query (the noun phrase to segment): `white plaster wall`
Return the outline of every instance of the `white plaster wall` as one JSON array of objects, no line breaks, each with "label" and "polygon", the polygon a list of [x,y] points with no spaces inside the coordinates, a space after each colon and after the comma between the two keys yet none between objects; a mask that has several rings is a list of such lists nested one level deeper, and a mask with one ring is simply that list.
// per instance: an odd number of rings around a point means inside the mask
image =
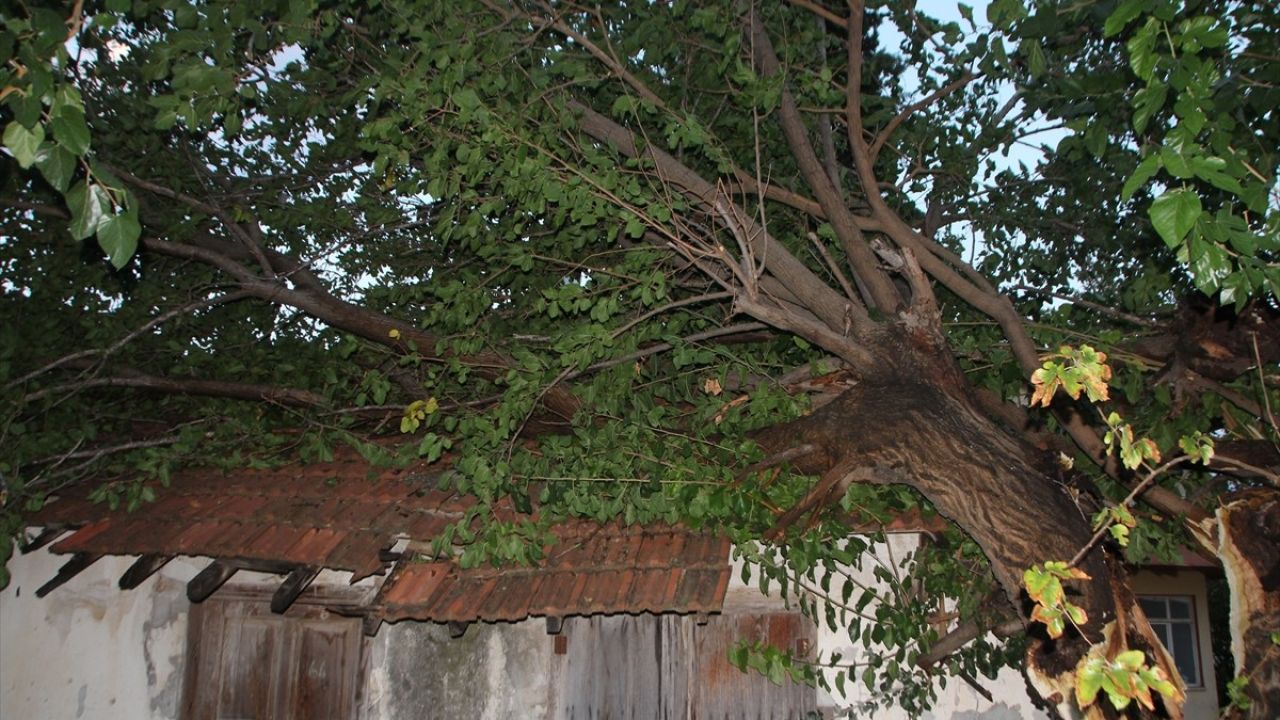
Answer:
[{"label": "white plaster wall", "polygon": [[[1017,670],[1005,669],[995,679],[977,678],[977,682],[992,695],[992,700],[988,700],[959,678],[949,678],[946,687],[940,690],[932,711],[922,716],[924,720],[943,719],[984,720],[1038,720],[1049,717],[1033,705],[1027,693],[1024,677]],[[859,671],[848,678],[843,696],[819,689],[819,706],[839,717],[872,718],[879,720],[906,720],[910,716],[890,702],[876,710],[868,710],[867,705],[875,696],[861,681]],[[864,557],[861,569],[845,568],[858,584],[884,589],[883,583],[873,575],[877,565],[890,569],[900,567],[906,557],[918,546],[919,536],[912,533],[889,534],[886,542],[872,547]],[[725,611],[752,611],[779,612],[784,605],[778,597],[763,598],[755,585],[744,586],[739,574],[740,560],[735,566],[726,596]],[[818,623],[818,651],[824,660],[837,652],[842,655],[842,663],[864,662],[867,655],[860,644],[850,641],[847,628],[832,630],[824,623]],[[838,596],[844,578],[836,577],[830,586]],[[875,607],[873,602],[865,611],[873,615]],[[834,673],[828,678],[834,690]]]},{"label": "white plaster wall", "polygon": [[181,695],[182,665],[186,643],[187,607],[182,583],[171,574],[195,571],[191,568],[166,568],[167,573],[153,576],[135,590],[121,592],[116,583],[134,558],[105,557],[42,599],[35,597],[35,590],[53,577],[69,556],[55,556],[42,549],[29,555],[16,555],[9,563],[11,582],[0,594],[0,718],[97,719],[147,719],[176,718]]},{"label": "white plaster wall", "polygon": [[1209,720],[1219,716],[1216,676],[1213,661],[1208,612],[1207,584],[1204,573],[1192,570],[1160,571],[1143,570],[1135,574],[1133,581],[1134,593],[1141,595],[1192,595],[1194,600],[1203,686],[1199,688],[1188,688],[1184,713],[1187,720]]}]

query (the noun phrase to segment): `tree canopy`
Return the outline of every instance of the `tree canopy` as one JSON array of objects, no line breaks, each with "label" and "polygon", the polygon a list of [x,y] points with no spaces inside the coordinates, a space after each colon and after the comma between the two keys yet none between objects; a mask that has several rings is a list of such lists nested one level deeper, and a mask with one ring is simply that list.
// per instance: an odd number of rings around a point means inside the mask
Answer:
[{"label": "tree canopy", "polygon": [[[478,497],[474,521],[440,542],[467,563],[535,561],[545,529],[562,517],[680,520],[726,532],[776,591],[807,590],[802,604],[819,622],[852,621],[851,639],[882,655],[879,672],[854,675],[912,711],[928,706],[936,679],[1021,663],[1039,693],[1100,717],[1122,710],[1179,717],[1179,689],[1116,559],[1139,563],[1193,544],[1223,559],[1239,607],[1239,712],[1265,718],[1280,709],[1279,591],[1265,580],[1280,547],[1279,220],[1280,9],[1272,2],[998,0],[946,23],[911,3],[679,2],[589,4],[543,1],[90,0],[68,7],[17,3],[0,32],[3,185],[0,189],[0,557],[7,557],[27,513],[69,486],[89,484],[109,504],[149,502],[180,467],[324,459],[337,444],[353,445],[375,463],[439,461],[453,487]],[[949,522],[883,598],[839,580],[887,522],[937,514]],[[487,509],[504,497],[533,514],[526,523],[498,522]],[[771,660],[802,676],[813,669],[775,652]],[[875,598],[875,618],[856,617]]]}]

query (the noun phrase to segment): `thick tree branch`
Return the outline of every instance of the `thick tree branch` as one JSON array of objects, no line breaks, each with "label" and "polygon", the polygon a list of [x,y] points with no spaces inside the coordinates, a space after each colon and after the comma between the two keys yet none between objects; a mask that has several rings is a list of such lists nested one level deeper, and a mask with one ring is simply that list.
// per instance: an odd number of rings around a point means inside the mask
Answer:
[{"label": "thick tree branch", "polygon": [[191,378],[175,378],[149,375],[128,369],[115,368],[116,375],[91,378],[75,382],[56,385],[27,394],[21,402],[31,402],[44,397],[102,387],[136,389],[180,395],[206,396],[255,401],[263,401],[296,406],[324,406],[329,402],[324,396],[305,390],[277,386]]},{"label": "thick tree branch", "polygon": [[191,208],[218,218],[231,234],[244,245],[267,275],[273,274],[272,268],[264,253],[264,248],[251,234],[238,224],[232,216],[222,208],[159,184],[138,177],[121,168],[113,166],[105,166],[112,172],[130,184],[158,195],[181,202]]},{"label": "thick tree branch", "polygon": [[[739,217],[754,256],[765,260],[765,269],[793,293],[803,307],[831,328],[839,328],[847,323],[847,302],[762,228],[746,213],[738,212]],[[714,209],[717,203],[728,203],[727,197],[713,185],[674,157],[650,144],[640,151],[634,136],[630,131],[579,102],[571,100],[570,105],[580,116],[580,126],[589,135],[598,141],[612,144],[620,153],[633,158],[644,157],[653,162],[660,179],[674,185],[708,209]],[[857,315],[855,310],[855,318],[859,324],[870,322],[868,317]]]},{"label": "thick tree branch", "polygon": [[[851,150],[865,146],[861,110],[861,85],[862,81],[864,4],[863,0],[847,0],[849,14],[846,20],[846,44],[847,72],[845,94],[846,131]],[[875,192],[874,178],[870,187],[866,186],[866,178],[859,173],[864,192],[869,195]]]},{"label": "thick tree branch", "polygon": [[[331,326],[404,353],[416,353],[428,360],[443,360],[454,356],[462,363],[477,369],[485,376],[494,377],[506,372],[514,365],[502,354],[491,352],[455,356],[447,352],[439,355],[437,348],[442,339],[411,324],[358,306],[340,299],[331,294],[290,289],[278,280],[266,281],[247,271],[239,262],[207,248],[148,237],[142,242],[145,248],[169,256],[194,260],[218,267],[239,281],[241,288],[258,299],[295,308]],[[546,394],[543,401],[549,410],[567,421],[581,405],[568,388],[557,386]]]},{"label": "thick tree branch", "polygon": [[1021,632],[1025,627],[1025,622],[1017,617],[1000,621],[994,624],[981,624],[972,621],[961,623],[933,644],[928,652],[918,657],[916,663],[921,669],[927,670],[956,652],[972,641],[988,633],[992,633],[998,638],[1006,638]]},{"label": "thick tree branch", "polygon": [[797,7],[802,8],[812,13],[821,20],[832,23],[838,27],[844,26],[845,18],[841,17],[830,10],[811,0],[786,0],[791,4]]},{"label": "thick tree branch", "polygon": [[[807,136],[807,131],[790,89],[784,84],[781,95],[778,113],[781,126],[789,148],[799,167],[807,185],[811,188],[842,245],[855,275],[867,289],[867,303],[887,313],[895,311],[902,300],[888,275],[879,269],[875,255],[868,246],[857,223],[845,205],[843,197],[821,164]],[[765,76],[779,76],[782,72],[782,68],[758,13],[750,10],[746,19],[750,26],[755,61]]]},{"label": "thick tree branch", "polygon": [[[863,0],[848,0],[850,11],[848,19],[848,75],[846,112],[849,140],[856,170],[875,219],[881,223],[885,232],[899,245],[917,250],[917,258],[925,271],[967,303],[995,320],[1009,341],[1014,357],[1028,375],[1039,367],[1040,362],[1036,346],[1026,329],[1024,322],[1009,299],[997,293],[986,283],[969,282],[931,250],[933,243],[909,226],[885,202],[879,192],[869,148],[865,140],[859,101],[862,71]],[[1077,446],[1114,476],[1119,478],[1119,466],[1096,431],[1071,409],[1065,408],[1057,412],[1060,422]],[[1203,510],[1158,486],[1151,486],[1142,498],[1166,513],[1183,515],[1195,523],[1209,518]]]}]

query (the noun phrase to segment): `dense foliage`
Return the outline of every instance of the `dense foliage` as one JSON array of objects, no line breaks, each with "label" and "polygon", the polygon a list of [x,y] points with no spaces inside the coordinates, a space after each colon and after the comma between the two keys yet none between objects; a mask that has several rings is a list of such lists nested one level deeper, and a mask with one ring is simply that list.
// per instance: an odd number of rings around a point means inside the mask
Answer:
[{"label": "dense foliage", "polygon": [[[1214,439],[1212,467],[1185,464],[1152,475],[1122,549],[1130,562],[1173,553],[1189,541],[1182,519],[1204,519],[1230,492],[1277,489],[1280,238],[1276,176],[1280,143],[1280,10],[1271,2],[1001,0],[946,24],[907,4],[756,3],[372,2],[112,0],[6,10],[0,37],[3,186],[0,201],[0,557],[7,557],[26,513],[67,487],[89,484],[110,504],[149,502],[174,470],[193,464],[245,465],[321,459],[348,443],[376,462],[441,461],[450,484],[479,498],[475,520],[440,545],[463,545],[461,563],[534,561],[546,526],[563,517],[683,520],[728,532],[772,588],[813,590],[802,603],[818,621],[851,623],[851,640],[883,658],[850,674],[911,710],[926,707],[939,674],[972,678],[1024,660],[1020,641],[936,650],[947,627],[1005,628],[1023,609],[1004,604],[1014,567],[1070,557],[1069,549],[1017,545],[1036,526],[979,528],[947,507],[947,493],[904,473],[885,473],[875,426],[911,445],[954,430],[925,413],[901,421],[849,412],[848,441],[792,441],[786,434],[852,387],[927,386],[927,408],[975,407],[973,425],[1022,483],[1091,512],[1132,492],[1140,478],[1105,453],[1110,411],[1169,458],[1187,436]],[[1028,377],[1063,343],[1105,350],[1113,373],[1104,413],[1083,400],[1030,411]],[[886,522],[916,512],[955,520],[877,592],[843,578]],[[764,651],[738,660],[769,672],[810,673],[793,659]],[[507,496],[538,519],[510,525],[486,510]],[[915,446],[898,454],[924,475],[950,464]],[[1075,463],[1072,473],[1051,468],[1054,455]]]}]

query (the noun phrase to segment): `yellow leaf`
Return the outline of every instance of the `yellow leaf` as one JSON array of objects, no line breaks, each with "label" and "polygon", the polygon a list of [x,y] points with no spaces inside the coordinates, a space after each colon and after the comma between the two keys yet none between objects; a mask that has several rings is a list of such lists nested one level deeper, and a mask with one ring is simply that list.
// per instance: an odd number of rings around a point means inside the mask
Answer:
[{"label": "yellow leaf", "polygon": [[1044,605],[1037,605],[1033,610],[1030,619],[1036,622],[1040,622],[1046,626],[1047,633],[1051,638],[1055,639],[1063,635],[1064,625],[1060,611],[1047,609]]},{"label": "yellow leaf", "polygon": [[1079,606],[1070,603],[1066,603],[1065,608],[1068,616],[1076,626],[1082,626],[1088,623],[1088,617],[1086,611]]},{"label": "yellow leaf", "polygon": [[1120,666],[1129,670],[1135,670],[1145,664],[1145,654],[1140,650],[1135,649],[1119,653],[1114,660]]},{"label": "yellow leaf", "polygon": [[394,328],[389,331],[389,337],[393,339],[398,339],[401,335],[400,331]]}]

